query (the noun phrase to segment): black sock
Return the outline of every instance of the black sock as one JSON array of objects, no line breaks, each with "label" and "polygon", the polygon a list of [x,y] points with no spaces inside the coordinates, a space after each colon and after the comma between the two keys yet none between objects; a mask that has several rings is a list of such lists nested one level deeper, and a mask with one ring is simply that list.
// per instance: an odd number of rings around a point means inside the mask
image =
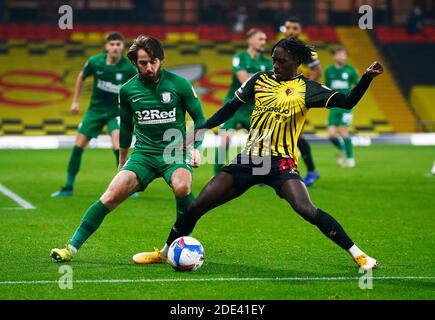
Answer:
[{"label": "black sock", "polygon": [[345,250],[349,250],[354,244],[339,223],[331,216],[327,213],[321,210],[322,209],[317,209],[317,213],[314,219],[314,223],[322,232],[324,234],[338,245]]},{"label": "black sock", "polygon": [[191,204],[186,212],[178,217],[167,239],[166,243],[169,247],[173,241],[179,237],[189,235],[193,230],[197,222],[202,215],[203,214],[199,214],[199,211],[194,200]]},{"label": "black sock", "polygon": [[116,163],[118,167],[119,165],[119,149],[113,149],[114,154],[116,159]]},{"label": "black sock", "polygon": [[312,155],[310,146],[308,142],[305,138],[299,138],[297,145],[300,151],[306,165],[308,171],[315,171],[315,167]]}]

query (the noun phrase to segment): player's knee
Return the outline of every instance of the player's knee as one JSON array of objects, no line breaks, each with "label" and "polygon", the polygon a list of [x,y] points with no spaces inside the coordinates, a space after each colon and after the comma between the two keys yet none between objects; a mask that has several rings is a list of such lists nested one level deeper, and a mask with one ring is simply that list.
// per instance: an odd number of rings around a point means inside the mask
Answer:
[{"label": "player's knee", "polygon": [[316,215],[316,209],[312,204],[308,203],[299,202],[292,205],[293,209],[303,218],[307,221],[311,223],[314,223],[314,219]]},{"label": "player's knee", "polygon": [[184,197],[188,196],[191,192],[191,188],[190,183],[184,182],[180,182],[173,186],[173,188],[175,196],[180,197]]},{"label": "player's knee", "polygon": [[120,195],[116,193],[111,190],[107,190],[100,199],[101,201],[107,208],[112,209],[113,209],[118,206],[121,201]]}]

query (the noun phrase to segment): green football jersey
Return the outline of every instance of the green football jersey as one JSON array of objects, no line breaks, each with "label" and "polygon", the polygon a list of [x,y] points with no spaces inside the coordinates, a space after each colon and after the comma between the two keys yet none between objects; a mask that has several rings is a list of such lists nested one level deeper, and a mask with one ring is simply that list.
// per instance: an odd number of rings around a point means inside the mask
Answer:
[{"label": "green football jersey", "polygon": [[[251,58],[250,54],[245,50],[234,55],[232,61],[232,80],[231,85],[225,98],[224,102],[226,102],[234,97],[235,91],[242,85],[236,76],[237,72],[242,71],[246,71],[250,77],[258,72],[263,72],[272,70],[273,66],[272,61],[268,59],[261,53],[257,59]],[[253,104],[246,104],[241,106],[236,113],[242,112],[251,114],[253,110],[254,106]]]},{"label": "green football jersey", "polygon": [[325,85],[333,90],[337,91],[341,93],[346,94],[351,91],[352,87],[358,83],[359,79],[357,70],[351,65],[347,64],[340,68],[337,68],[335,64],[328,66],[325,70]]},{"label": "green football jersey", "polygon": [[89,58],[83,69],[83,77],[87,79],[91,74],[94,78],[93,88],[89,108],[98,113],[106,113],[110,115],[119,116],[118,100],[118,96],[121,86],[131,78],[137,74],[137,69],[128,59],[122,56],[119,62],[115,65],[110,65],[106,64],[107,53],[102,53]]},{"label": "green football jersey", "polygon": [[[158,83],[146,83],[137,75],[121,87],[119,96],[121,120],[120,130],[120,146],[123,148],[129,148],[131,144],[133,131],[133,127],[135,127],[136,140],[135,148],[155,154],[162,154],[165,148],[174,141],[176,133],[182,133],[182,137],[185,138],[186,132],[186,124],[185,117],[187,111],[194,121],[195,127],[197,127],[205,122],[205,116],[200,102],[190,82],[186,79],[164,69],[162,69]],[[199,141],[194,144],[197,148],[201,142]]]}]

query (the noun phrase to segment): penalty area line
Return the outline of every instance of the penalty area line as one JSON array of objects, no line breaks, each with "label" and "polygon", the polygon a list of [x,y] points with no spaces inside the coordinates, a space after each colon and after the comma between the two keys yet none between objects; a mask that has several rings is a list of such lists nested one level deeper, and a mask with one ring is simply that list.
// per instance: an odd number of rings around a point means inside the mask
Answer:
[{"label": "penalty area line", "polygon": [[[97,284],[106,283],[114,284],[121,283],[161,283],[168,282],[172,283],[177,282],[210,282],[231,281],[235,282],[250,281],[285,281],[289,282],[294,281],[347,281],[360,280],[362,277],[285,277],[271,278],[264,277],[266,278],[183,278],[175,279],[177,278],[155,279],[106,279],[84,280],[75,280],[72,282],[77,284],[82,283],[99,283]],[[373,277],[366,277],[366,279],[379,280],[435,280],[435,276],[377,276]],[[0,285],[23,285],[44,284],[58,284],[59,280],[29,280],[27,281],[0,281]]]},{"label": "penalty area line", "polygon": [[[31,204],[12,191],[1,184],[0,185],[0,192],[15,202],[19,205],[20,205],[20,208],[14,208],[17,209],[35,209],[36,207]],[[1,209],[5,209],[9,210],[14,209],[9,207],[7,208],[0,208]]]}]

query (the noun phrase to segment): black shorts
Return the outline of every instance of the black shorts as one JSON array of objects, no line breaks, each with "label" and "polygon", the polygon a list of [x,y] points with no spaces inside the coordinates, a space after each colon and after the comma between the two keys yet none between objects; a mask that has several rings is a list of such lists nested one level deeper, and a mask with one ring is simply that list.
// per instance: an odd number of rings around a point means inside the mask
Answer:
[{"label": "black shorts", "polygon": [[262,157],[248,156],[240,153],[229,165],[221,169],[221,171],[229,173],[233,176],[235,187],[242,190],[248,190],[251,186],[262,183],[271,186],[280,197],[282,197],[280,191],[284,182],[291,179],[297,179],[303,181],[300,175],[296,165],[292,158],[272,157]]}]

